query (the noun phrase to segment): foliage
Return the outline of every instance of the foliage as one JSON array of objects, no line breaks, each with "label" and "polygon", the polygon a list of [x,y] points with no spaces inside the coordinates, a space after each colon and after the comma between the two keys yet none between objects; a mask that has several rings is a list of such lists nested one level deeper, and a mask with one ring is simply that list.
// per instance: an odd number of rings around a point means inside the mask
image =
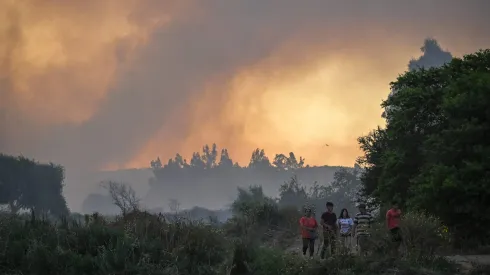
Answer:
[{"label": "foliage", "polygon": [[149,224],[138,219],[137,223],[125,222],[120,225],[116,224],[101,225],[97,224],[65,226],[57,226],[48,222],[34,220],[27,223],[14,219],[2,219],[0,226],[0,234],[7,237],[0,239],[1,254],[0,261],[0,270],[2,274],[75,274],[219,274],[229,255],[229,248],[218,230],[202,224],[190,223],[175,223],[171,224],[159,223]]},{"label": "foliage", "polygon": [[[404,251],[406,256],[414,260],[423,260],[435,258],[436,253],[448,247],[451,241],[451,236],[447,229],[437,217],[420,212],[409,212],[404,214],[400,225],[401,233],[404,243]],[[390,248],[392,244],[391,237],[389,233],[386,229],[385,221],[380,221],[373,226],[371,230],[372,237],[370,247],[374,253],[385,254]]]},{"label": "foliage", "polygon": [[[364,195],[372,197],[382,203],[388,203],[394,198],[398,198],[402,205],[410,209],[423,210],[439,217],[457,235],[459,243],[467,243],[467,238],[476,237],[489,241],[488,230],[490,223],[490,216],[486,202],[490,199],[490,160],[488,156],[490,152],[490,89],[490,50],[483,50],[461,58],[454,58],[450,63],[438,68],[412,70],[399,77],[391,86],[395,92],[381,105],[386,108],[386,129],[378,128],[366,136],[359,138],[360,145],[365,154],[359,161],[365,172],[362,176]],[[467,229],[471,223],[471,230]]]},{"label": "foliage", "polygon": [[100,184],[106,189],[107,189],[112,200],[114,205],[115,205],[119,208],[123,215],[131,211],[135,211],[140,209],[140,198],[136,197],[136,192],[129,186],[127,184],[111,181],[105,181]]},{"label": "foliage", "polygon": [[[62,220],[56,223],[35,218],[21,219],[16,216],[0,216],[0,248],[0,274],[169,274],[230,274],[234,275],[249,274],[276,274],[280,275],[301,274],[367,274],[454,274],[451,265],[441,259],[424,257],[401,259],[392,259],[374,252],[369,257],[360,257],[344,254],[332,257],[324,261],[306,260],[293,253],[287,252],[286,247],[291,246],[299,237],[298,220],[301,215],[298,209],[285,206],[279,207],[275,200],[264,195],[261,187],[253,186],[248,189],[239,189],[237,198],[232,206],[234,215],[225,225],[200,223],[184,219],[176,219],[172,222],[168,222],[163,215],[153,215],[145,212],[133,211],[112,221],[98,215],[86,216],[84,222]],[[422,235],[417,240],[432,237],[438,221],[429,217],[408,213],[404,226]],[[420,246],[437,243],[413,241]]]},{"label": "foliage", "polygon": [[68,210],[65,199],[62,194],[64,177],[64,167],[52,163],[46,164],[41,164],[29,159],[22,157],[16,157],[0,154],[0,204],[8,204],[11,211],[15,213],[19,210],[24,209],[29,209],[39,213],[50,213],[54,215],[64,215],[68,213]]},{"label": "foliage", "polygon": [[320,185],[316,182],[308,189],[300,183],[297,176],[293,176],[289,181],[284,183],[280,188],[279,201],[278,199],[279,206],[283,207],[288,206],[293,206],[301,210],[306,206],[310,207],[315,215],[321,214],[324,209],[327,201],[331,201],[339,211],[343,208],[347,208],[351,216],[355,210],[353,206],[358,199],[358,191],[360,187],[359,170],[357,169],[350,169],[342,167],[334,173],[334,178],[330,185]]}]

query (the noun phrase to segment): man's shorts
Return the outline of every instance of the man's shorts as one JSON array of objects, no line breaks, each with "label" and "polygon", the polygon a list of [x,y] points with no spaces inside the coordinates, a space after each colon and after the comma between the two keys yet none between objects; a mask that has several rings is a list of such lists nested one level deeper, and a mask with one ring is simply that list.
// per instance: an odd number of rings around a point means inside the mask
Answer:
[{"label": "man's shorts", "polygon": [[402,241],[402,239],[401,232],[399,227],[395,227],[395,228],[390,229],[391,240],[396,243],[398,243]]},{"label": "man's shorts", "polygon": [[353,235],[350,233],[340,233],[340,237],[350,237]]}]

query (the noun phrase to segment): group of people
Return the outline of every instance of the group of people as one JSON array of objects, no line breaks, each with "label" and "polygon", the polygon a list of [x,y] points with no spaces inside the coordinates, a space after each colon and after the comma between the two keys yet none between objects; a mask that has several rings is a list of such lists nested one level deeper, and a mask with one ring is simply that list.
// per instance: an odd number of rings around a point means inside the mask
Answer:
[{"label": "group of people", "polygon": [[[320,225],[312,214],[311,208],[306,208],[304,215],[299,221],[303,243],[302,250],[304,257],[309,250],[309,256],[313,257],[315,250],[315,242],[318,236],[318,230],[320,226],[323,234],[323,246],[321,252],[321,259],[324,259],[328,248],[330,248],[330,253],[335,254],[337,239],[340,238],[341,245],[345,248],[351,248],[352,244],[352,239],[356,239],[356,247],[361,254],[365,254],[370,235],[370,229],[374,221],[373,216],[367,210],[366,205],[362,203],[357,206],[359,211],[352,220],[347,209],[341,209],[339,217],[333,212],[334,204],[331,202],[326,202],[326,210],[321,216]],[[393,252],[397,253],[402,242],[402,238],[400,230],[400,225],[401,211],[396,202],[392,202],[392,208],[388,210],[385,217],[387,229],[389,230],[393,243]]]}]

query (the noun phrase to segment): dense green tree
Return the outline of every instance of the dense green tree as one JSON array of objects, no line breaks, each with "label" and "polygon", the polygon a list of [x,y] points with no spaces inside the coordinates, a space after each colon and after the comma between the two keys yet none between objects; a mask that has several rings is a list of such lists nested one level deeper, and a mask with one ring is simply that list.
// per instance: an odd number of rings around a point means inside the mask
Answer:
[{"label": "dense green tree", "polygon": [[[442,218],[444,222],[453,228],[459,237],[482,236],[486,234],[490,225],[490,216],[488,212],[490,197],[490,121],[490,50],[484,50],[477,53],[454,59],[449,63],[438,68],[412,70],[399,77],[391,86],[396,92],[381,104],[386,110],[387,125],[385,129],[378,128],[365,137],[358,138],[360,145],[365,154],[359,161],[365,170],[362,177],[364,194],[386,203],[393,198],[397,198],[408,207],[426,210]],[[467,229],[468,224],[472,224],[471,230]]]},{"label": "dense green tree", "polygon": [[51,164],[40,164],[32,160],[22,157],[13,157],[0,154],[0,204],[7,204],[14,213],[21,209],[29,209],[33,210],[37,213],[50,213],[56,215],[67,214],[68,210],[65,199],[62,194],[64,177],[64,170],[62,166]]}]

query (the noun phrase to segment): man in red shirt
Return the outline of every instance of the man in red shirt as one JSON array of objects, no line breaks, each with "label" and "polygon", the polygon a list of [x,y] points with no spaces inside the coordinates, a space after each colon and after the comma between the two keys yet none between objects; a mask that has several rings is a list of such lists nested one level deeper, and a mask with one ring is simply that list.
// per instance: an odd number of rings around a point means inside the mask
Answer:
[{"label": "man in red shirt", "polygon": [[398,254],[398,250],[402,242],[402,238],[400,229],[400,225],[401,211],[398,206],[398,203],[394,201],[392,204],[392,208],[387,211],[386,216],[386,223],[387,227],[390,232],[393,243],[393,249],[396,256]]},{"label": "man in red shirt", "polygon": [[314,252],[315,241],[317,237],[317,232],[316,232],[318,225],[316,219],[312,216],[312,212],[310,208],[305,209],[305,214],[299,221],[300,225],[303,244],[302,249],[303,256],[306,256],[307,249],[309,249],[309,256],[313,258]]}]

